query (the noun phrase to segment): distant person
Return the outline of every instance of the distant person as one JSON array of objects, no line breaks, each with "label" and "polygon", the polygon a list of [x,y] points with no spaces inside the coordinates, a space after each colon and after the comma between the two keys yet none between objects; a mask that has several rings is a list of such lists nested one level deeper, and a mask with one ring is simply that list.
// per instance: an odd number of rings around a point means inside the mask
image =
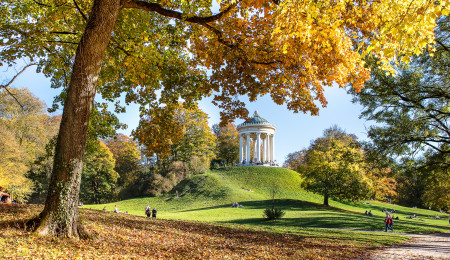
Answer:
[{"label": "distant person", "polygon": [[371,209],[368,213],[369,214],[367,215],[372,217],[374,215],[371,213]]},{"label": "distant person", "polygon": [[0,202],[2,203],[11,204],[11,202],[10,195],[7,193],[3,192],[3,187],[0,186]]},{"label": "distant person", "polygon": [[367,209],[364,214],[365,215],[367,216],[368,214]]},{"label": "distant person", "polygon": [[106,206],[103,208],[103,211],[107,212],[105,211],[107,211]]},{"label": "distant person", "polygon": [[157,214],[157,212],[156,208],[153,208],[152,213],[152,218],[156,218]]},{"label": "distant person", "polygon": [[385,232],[388,232],[389,228],[393,233],[394,231],[392,226],[393,226],[392,216],[391,215],[387,215],[385,219]]},{"label": "distant person", "polygon": [[114,212],[115,213],[119,213],[122,211],[119,211],[117,205],[115,205]]},{"label": "distant person", "polygon": [[145,210],[145,214],[148,216],[146,217],[150,217],[151,213],[149,205],[148,204]]}]

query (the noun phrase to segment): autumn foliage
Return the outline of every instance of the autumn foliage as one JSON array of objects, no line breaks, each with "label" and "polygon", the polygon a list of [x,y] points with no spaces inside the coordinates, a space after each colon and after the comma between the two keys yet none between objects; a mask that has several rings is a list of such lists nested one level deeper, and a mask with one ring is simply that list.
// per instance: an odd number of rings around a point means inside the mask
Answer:
[{"label": "autumn foliage", "polygon": [[8,259],[16,259],[26,257],[45,259],[50,258],[71,259],[203,259],[331,259],[354,258],[363,254],[363,250],[368,248],[368,245],[356,244],[346,241],[321,239],[295,235],[274,233],[216,226],[206,224],[147,218],[115,213],[83,209],[80,213],[87,226],[95,235],[96,239],[84,240],[69,238],[57,240],[48,237],[40,238],[29,235],[29,231],[24,229],[23,222],[31,216],[38,213],[40,206],[22,205],[17,205],[9,207],[0,205],[0,228],[2,236],[0,243],[0,257]]}]

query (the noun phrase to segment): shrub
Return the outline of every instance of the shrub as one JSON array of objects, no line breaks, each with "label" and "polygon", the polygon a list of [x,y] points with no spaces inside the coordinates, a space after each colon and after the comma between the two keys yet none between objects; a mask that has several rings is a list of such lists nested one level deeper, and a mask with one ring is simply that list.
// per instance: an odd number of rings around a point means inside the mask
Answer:
[{"label": "shrub", "polygon": [[268,208],[264,210],[264,212],[263,217],[267,219],[268,220],[280,219],[281,218],[285,215],[285,212],[282,210],[278,208]]}]

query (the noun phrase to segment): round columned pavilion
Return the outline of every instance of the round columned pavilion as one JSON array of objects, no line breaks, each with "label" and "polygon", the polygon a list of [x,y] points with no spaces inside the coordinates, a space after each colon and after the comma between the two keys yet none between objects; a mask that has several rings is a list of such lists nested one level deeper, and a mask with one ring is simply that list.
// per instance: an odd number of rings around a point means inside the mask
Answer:
[{"label": "round columned pavilion", "polygon": [[241,165],[248,165],[253,164],[270,166],[275,165],[274,160],[275,156],[274,155],[275,148],[274,136],[276,127],[260,116],[256,110],[252,117],[244,123],[238,125],[237,129],[239,133],[239,156]]}]

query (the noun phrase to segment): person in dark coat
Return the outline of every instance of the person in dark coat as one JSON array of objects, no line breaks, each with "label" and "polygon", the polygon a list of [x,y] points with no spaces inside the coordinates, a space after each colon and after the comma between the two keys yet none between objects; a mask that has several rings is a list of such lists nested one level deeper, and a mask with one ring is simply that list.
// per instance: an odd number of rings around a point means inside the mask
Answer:
[{"label": "person in dark coat", "polygon": [[145,214],[148,216],[146,217],[150,217],[151,213],[149,205],[148,204],[145,210]]},{"label": "person in dark coat", "polygon": [[152,217],[155,218],[156,218],[157,212],[156,208],[153,208],[152,211]]}]

